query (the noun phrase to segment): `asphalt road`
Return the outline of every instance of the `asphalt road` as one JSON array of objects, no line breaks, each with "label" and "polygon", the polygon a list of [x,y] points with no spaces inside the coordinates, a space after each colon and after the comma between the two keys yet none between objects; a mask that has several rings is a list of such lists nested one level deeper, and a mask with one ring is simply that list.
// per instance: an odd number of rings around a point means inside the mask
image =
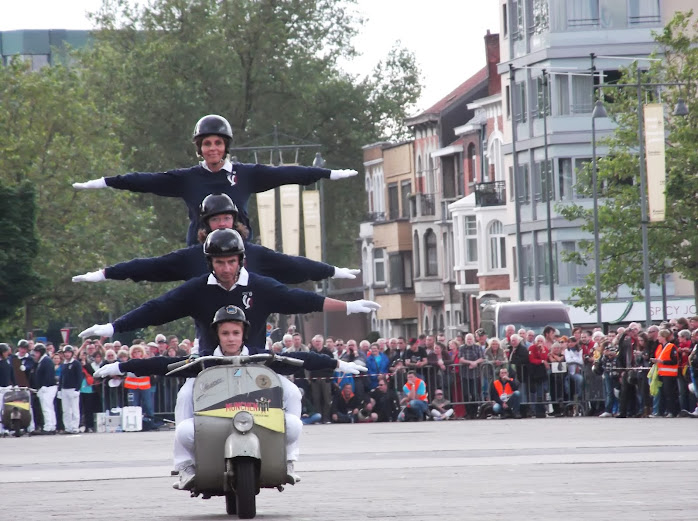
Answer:
[{"label": "asphalt road", "polygon": [[[295,467],[303,482],[282,492],[263,490],[257,499],[258,520],[495,520],[695,520],[698,509],[698,458],[697,419],[552,418],[548,419],[462,421],[359,425],[319,425],[306,427],[302,439],[302,457]],[[231,519],[225,513],[224,498],[200,499],[171,488],[170,464],[173,430],[157,432],[104,434],[0,439],[0,520],[34,521],[104,519],[109,521]]]}]

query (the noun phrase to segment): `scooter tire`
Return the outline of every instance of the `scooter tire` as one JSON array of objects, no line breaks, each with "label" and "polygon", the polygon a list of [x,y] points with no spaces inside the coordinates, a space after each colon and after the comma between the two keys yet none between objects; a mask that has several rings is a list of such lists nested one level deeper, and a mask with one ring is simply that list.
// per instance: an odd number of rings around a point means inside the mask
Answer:
[{"label": "scooter tire", "polygon": [[235,490],[237,514],[240,519],[253,519],[256,515],[257,471],[255,461],[251,458],[240,457],[233,461],[234,468]]}]

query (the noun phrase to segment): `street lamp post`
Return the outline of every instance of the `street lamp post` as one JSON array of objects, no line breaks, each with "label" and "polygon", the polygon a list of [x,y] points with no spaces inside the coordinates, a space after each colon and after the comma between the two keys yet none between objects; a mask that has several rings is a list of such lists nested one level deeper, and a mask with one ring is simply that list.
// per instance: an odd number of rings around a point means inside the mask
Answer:
[{"label": "street lamp post", "polygon": [[548,77],[545,68],[542,72],[543,78],[543,110],[544,156],[546,188],[545,198],[546,202],[547,221],[548,265],[549,293],[550,301],[554,300],[554,281],[553,258],[552,228],[551,217],[552,179],[552,174],[549,162],[548,149],[548,132],[547,128],[548,110]]},{"label": "street lamp post", "polygon": [[[319,185],[320,211],[321,248],[321,258],[323,263],[326,263],[326,253],[327,249],[326,244],[325,214],[324,191],[324,183],[320,182]],[[326,162],[322,157],[320,152],[317,152],[312,165],[317,168],[324,168]],[[325,339],[327,337],[329,329],[328,324],[328,317],[327,313],[323,313],[323,335]],[[323,278],[322,283],[322,295],[327,298],[328,288],[327,278]]]},{"label": "street lamp post", "polygon": [[520,301],[524,301],[523,260],[523,248],[521,234],[521,217],[520,198],[522,191],[521,183],[518,173],[518,158],[516,146],[517,136],[516,106],[515,81],[515,75],[513,63],[509,65],[512,127],[512,150],[515,213],[516,245],[517,257],[516,262],[518,274],[518,296]]},{"label": "street lamp post", "polygon": [[603,328],[602,315],[602,309],[600,273],[601,268],[600,255],[599,223],[598,214],[598,173],[596,147],[596,129],[595,122],[597,118],[603,117],[607,116],[603,103],[597,99],[592,114],[592,176],[594,240],[595,274],[595,289],[597,325]]}]

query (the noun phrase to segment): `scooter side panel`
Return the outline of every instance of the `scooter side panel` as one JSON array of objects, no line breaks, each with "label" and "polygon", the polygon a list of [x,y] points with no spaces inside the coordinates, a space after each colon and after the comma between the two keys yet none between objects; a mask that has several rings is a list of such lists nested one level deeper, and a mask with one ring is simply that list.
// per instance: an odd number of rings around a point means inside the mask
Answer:
[{"label": "scooter side panel", "polygon": [[195,416],[195,448],[197,463],[197,482],[199,490],[223,492],[225,465],[224,461],[226,440],[234,429],[232,420],[240,411],[249,411],[253,416],[256,424],[250,432],[259,439],[262,455],[260,474],[260,486],[274,486],[285,482],[286,468],[285,439],[285,427],[282,388],[277,374],[263,366],[219,366],[206,369],[200,373],[195,382],[193,395]]}]

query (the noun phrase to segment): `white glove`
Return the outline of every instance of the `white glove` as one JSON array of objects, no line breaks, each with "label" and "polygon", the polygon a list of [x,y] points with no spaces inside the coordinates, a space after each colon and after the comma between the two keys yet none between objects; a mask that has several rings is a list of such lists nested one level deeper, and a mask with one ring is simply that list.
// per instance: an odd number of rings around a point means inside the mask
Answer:
[{"label": "white glove", "polygon": [[98,271],[89,272],[82,275],[74,276],[72,278],[72,282],[100,282],[106,280],[106,278],[103,270],[96,270]]},{"label": "white glove", "polygon": [[93,376],[96,378],[104,378],[112,376],[119,376],[123,374],[120,368],[120,362],[115,362],[113,363],[107,364],[99,368],[95,371]]},{"label": "white glove", "polygon": [[109,323],[107,324],[103,324],[101,325],[97,324],[81,332],[78,336],[81,338],[92,336],[109,337],[113,336],[114,332],[113,324]]},{"label": "white glove", "polygon": [[331,170],[330,179],[333,180],[337,180],[351,177],[357,175],[358,171],[350,169],[343,169],[341,170]]},{"label": "white glove", "polygon": [[105,179],[102,176],[101,178],[92,180],[82,183],[77,182],[72,184],[73,188],[78,189],[97,189],[106,188],[107,186]]},{"label": "white glove", "polygon": [[355,269],[335,267],[333,276],[330,278],[337,279],[355,279],[358,274],[360,273],[361,269]]},{"label": "white glove", "polygon": [[347,301],[346,303],[347,315],[355,313],[369,313],[375,310],[380,309],[381,306],[375,302],[368,300],[357,300],[355,301]]},{"label": "white glove", "polygon": [[346,362],[338,359],[338,363],[337,370],[340,372],[354,375],[358,375],[361,372],[366,372],[369,370],[365,367],[357,364],[353,362]]}]

